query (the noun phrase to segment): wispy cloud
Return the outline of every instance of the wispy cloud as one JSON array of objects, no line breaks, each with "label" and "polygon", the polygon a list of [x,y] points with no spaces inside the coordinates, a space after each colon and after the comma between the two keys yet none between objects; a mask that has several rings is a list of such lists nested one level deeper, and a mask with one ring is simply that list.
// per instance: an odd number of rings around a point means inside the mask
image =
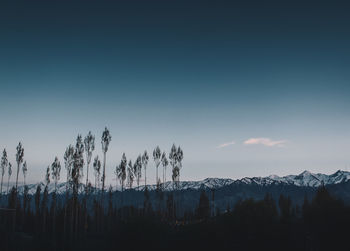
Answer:
[{"label": "wispy cloud", "polygon": [[285,146],[286,140],[273,140],[269,138],[251,138],[245,141],[244,142],[245,145],[254,145],[261,144],[265,146],[273,147],[274,146],[281,147]]},{"label": "wispy cloud", "polygon": [[233,141],[229,142],[227,142],[219,145],[215,148],[222,148],[232,145],[233,145],[236,143]]}]

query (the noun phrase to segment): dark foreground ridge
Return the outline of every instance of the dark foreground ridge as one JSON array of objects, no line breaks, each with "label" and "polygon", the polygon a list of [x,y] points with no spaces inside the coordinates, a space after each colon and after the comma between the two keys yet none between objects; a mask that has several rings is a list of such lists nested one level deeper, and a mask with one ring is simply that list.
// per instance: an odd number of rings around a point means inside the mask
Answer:
[{"label": "dark foreground ridge", "polygon": [[[233,208],[228,207],[224,212],[214,211],[210,197],[214,195],[209,190],[202,190],[199,196],[195,210],[186,212],[183,216],[178,216],[176,210],[182,199],[171,194],[166,197],[166,208],[162,209],[150,203],[148,191],[145,192],[144,208],[140,209],[128,206],[117,209],[113,207],[109,192],[108,207],[102,211],[97,202],[92,215],[86,213],[83,203],[76,202],[78,206],[72,206],[75,201],[71,201],[66,205],[59,206],[56,212],[42,204],[38,204],[34,211],[28,208],[24,210],[21,203],[17,203],[16,226],[13,230],[13,214],[11,210],[1,210],[1,235],[0,250],[118,250],[122,249],[133,250],[208,250],[323,250],[347,250],[350,219],[350,208],[340,200],[332,197],[325,187],[321,186],[311,200],[305,198],[301,206],[294,204],[289,196],[280,195],[277,201],[268,194],[261,200],[248,199],[238,201]],[[13,202],[9,198],[9,209]]]}]

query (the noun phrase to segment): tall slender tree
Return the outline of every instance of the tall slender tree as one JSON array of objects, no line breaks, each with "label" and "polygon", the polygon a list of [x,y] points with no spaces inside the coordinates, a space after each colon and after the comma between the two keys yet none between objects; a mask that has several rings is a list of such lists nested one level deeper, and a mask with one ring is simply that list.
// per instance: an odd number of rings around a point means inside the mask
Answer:
[{"label": "tall slender tree", "polygon": [[177,149],[175,145],[176,144],[173,144],[170,151],[169,156],[170,164],[172,168],[172,175],[173,187],[175,190],[176,182],[176,174],[177,158]]},{"label": "tall slender tree", "polygon": [[134,175],[136,179],[137,185],[139,188],[139,182],[142,175],[142,160],[141,155],[139,155],[136,160],[134,164],[133,169]]},{"label": "tall slender tree", "polygon": [[131,160],[129,160],[127,171],[127,181],[128,187],[131,189],[132,188],[135,175],[134,174],[134,170],[133,165]]},{"label": "tall slender tree", "polygon": [[18,183],[18,178],[21,164],[23,163],[24,151],[24,150],[20,141],[16,149],[17,150],[16,155],[17,169],[16,178],[15,193],[14,192],[15,198],[14,205],[15,211],[13,215],[13,231],[15,231],[16,224],[17,204]]},{"label": "tall slender tree", "polygon": [[1,182],[0,197],[2,194],[3,182],[3,178],[5,174],[7,166],[8,166],[8,161],[6,149],[4,149],[3,152],[0,165],[1,171]]},{"label": "tall slender tree", "polygon": [[66,194],[68,194],[68,190],[70,186],[71,182],[71,175],[73,163],[74,149],[75,148],[71,145],[69,145],[66,149],[64,155],[64,161],[66,172]]},{"label": "tall slender tree", "polygon": [[101,163],[99,159],[98,155],[97,155],[94,160],[93,164],[95,179],[95,190],[96,192],[98,188],[99,190],[100,179]]},{"label": "tall slender tree", "polygon": [[24,151],[24,147],[23,149],[22,145],[20,141],[16,149],[17,150],[16,155],[17,168],[16,181],[15,189],[17,193],[18,182],[18,178],[21,164],[23,163]]},{"label": "tall slender tree", "polygon": [[[69,199],[69,188],[71,187],[72,183],[71,176],[72,178],[72,167],[73,163],[74,147],[71,145],[69,145],[66,149],[64,155],[64,163],[66,171],[66,183],[65,190],[66,202],[64,208],[64,218],[63,235],[65,239],[66,237],[67,214]],[[71,228],[72,230],[72,226],[71,224]]]},{"label": "tall slender tree", "polygon": [[84,142],[86,158],[87,167],[86,176],[86,192],[87,194],[88,181],[89,167],[91,162],[92,156],[92,154],[95,148],[95,135],[94,137],[91,133],[91,131],[89,131],[88,135],[85,137]]},{"label": "tall slender tree", "polygon": [[26,184],[26,175],[28,170],[27,163],[25,160],[22,166],[23,178],[23,183],[25,187]]},{"label": "tall slender tree", "polygon": [[180,174],[180,169],[182,168],[183,152],[181,148],[180,149],[180,145],[177,149],[174,143],[169,154],[170,163],[172,167],[172,174],[173,186],[177,188],[178,188],[179,184]]},{"label": "tall slender tree", "polygon": [[78,134],[76,141],[76,143],[73,156],[72,175],[73,190],[74,196],[77,196],[79,188],[80,181],[83,175],[84,158],[83,156],[84,150],[84,146],[82,140],[82,136]]},{"label": "tall slender tree", "polygon": [[167,159],[166,154],[164,151],[161,158],[161,160],[163,168],[163,182],[164,186],[166,182],[166,169],[169,163]]},{"label": "tall slender tree", "polygon": [[126,175],[127,161],[125,153],[123,153],[122,158],[120,163],[117,167],[116,172],[116,174],[120,183],[122,189],[122,193],[124,189],[124,184],[126,179]]},{"label": "tall slender tree", "polygon": [[149,157],[146,150],[145,151],[142,157],[141,162],[142,160],[142,165],[144,169],[145,175],[145,190],[147,186],[146,177],[146,170],[149,158]]},{"label": "tall slender tree", "polygon": [[106,158],[106,154],[108,150],[108,148],[112,138],[108,129],[106,126],[104,131],[103,131],[101,140],[102,146],[103,156],[104,154],[103,162],[103,166],[102,183],[102,198],[103,200],[103,195],[105,187],[105,176]]},{"label": "tall slender tree", "polygon": [[9,193],[10,181],[10,180],[12,173],[12,165],[9,161],[8,166],[8,178],[7,191],[7,195]]},{"label": "tall slender tree", "polygon": [[78,135],[76,142],[76,143],[73,156],[72,177],[73,191],[73,201],[75,212],[75,238],[77,238],[78,234],[78,226],[79,220],[78,222],[79,217],[78,212],[79,214],[79,208],[78,197],[79,187],[80,181],[83,175],[84,157],[83,155],[84,151],[84,146],[82,140],[82,136]]},{"label": "tall slender tree", "polygon": [[53,163],[51,165],[51,169],[52,177],[54,181],[54,192],[57,193],[57,184],[60,179],[61,165],[59,159],[58,161],[58,157],[55,157],[55,159]]},{"label": "tall slender tree", "polygon": [[153,157],[156,167],[156,183],[158,188],[159,183],[158,172],[158,168],[161,162],[161,156],[162,154],[160,149],[158,145],[154,150],[153,153]]},{"label": "tall slender tree", "polygon": [[53,200],[52,202],[53,214],[53,233],[55,234],[56,213],[57,201],[57,184],[60,178],[61,166],[60,162],[56,156],[54,161],[51,165],[51,171],[52,177],[54,181],[54,192],[52,196]]},{"label": "tall slender tree", "polygon": [[182,167],[183,154],[183,150],[180,147],[180,145],[177,150],[177,166],[178,168],[177,179],[176,183],[177,181],[177,187],[179,186],[180,178],[180,171]]}]

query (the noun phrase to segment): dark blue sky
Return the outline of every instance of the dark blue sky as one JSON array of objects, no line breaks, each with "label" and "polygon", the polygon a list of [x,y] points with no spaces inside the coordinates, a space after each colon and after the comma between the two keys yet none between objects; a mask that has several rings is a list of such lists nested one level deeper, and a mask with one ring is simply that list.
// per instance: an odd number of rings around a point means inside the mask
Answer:
[{"label": "dark blue sky", "polygon": [[[7,148],[12,155],[19,140],[23,141],[32,179],[42,179],[42,171],[58,154],[61,158],[66,146],[80,133],[86,134],[91,129],[99,138],[104,125],[110,127],[113,139],[109,157],[110,173],[124,152],[132,158],[145,149],[151,150],[158,144],[165,150],[169,150],[173,141],[183,147],[185,153],[183,179],[200,179],[208,176],[233,177],[295,173],[307,169],[318,172],[331,172],[349,165],[350,51],[350,9],[346,1],[158,1],[1,1],[0,6],[0,117],[0,144]],[[96,154],[101,152],[98,144]]]}]

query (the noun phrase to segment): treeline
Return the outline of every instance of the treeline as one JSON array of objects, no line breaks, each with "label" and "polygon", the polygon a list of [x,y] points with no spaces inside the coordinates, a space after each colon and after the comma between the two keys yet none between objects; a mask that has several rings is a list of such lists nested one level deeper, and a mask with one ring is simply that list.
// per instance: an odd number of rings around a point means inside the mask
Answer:
[{"label": "treeline", "polygon": [[[145,190],[145,203],[143,208],[137,208],[126,206],[116,209],[112,202],[113,193],[111,189],[106,194],[107,209],[103,211],[98,201],[94,200],[93,214],[87,214],[83,198],[76,201],[78,212],[73,197],[67,203],[54,209],[53,203],[47,208],[45,197],[38,198],[39,193],[35,195],[36,209],[32,211],[24,207],[24,203],[17,202],[17,213],[16,218],[17,230],[14,234],[6,228],[12,226],[11,217],[2,217],[1,232],[2,240],[0,244],[0,250],[46,250],[50,249],[61,250],[95,250],[99,248],[106,250],[126,249],[133,250],[139,250],[143,248],[161,250],[195,249],[254,250],[347,250],[350,220],[350,208],[341,201],[331,196],[325,187],[320,187],[314,198],[310,200],[306,197],[302,205],[294,205],[290,198],[281,194],[276,202],[269,193],[261,200],[248,199],[237,202],[233,208],[228,207],[226,211],[216,211],[210,199],[214,192],[210,190],[203,190],[198,198],[197,207],[179,217],[176,213],[176,199],[173,192],[167,193],[167,206],[165,210],[159,211],[155,205],[147,200],[149,191]],[[13,192],[8,202],[13,205]]]},{"label": "treeline", "polygon": [[[3,150],[0,166],[1,174],[0,197],[2,203],[0,209],[1,227],[4,232],[20,232],[33,233],[38,236],[50,236],[54,240],[59,240],[64,245],[69,245],[88,233],[94,232],[99,233],[104,233],[110,224],[112,215],[114,220],[123,219],[130,213],[138,215],[150,214],[152,210],[147,189],[147,168],[150,158],[146,150],[137,157],[134,163],[126,158],[123,152],[121,162],[116,165],[114,171],[116,182],[120,183],[122,193],[126,187],[131,189],[136,184],[139,188],[142,177],[144,181],[145,197],[144,209],[121,209],[122,212],[117,212],[117,207],[112,200],[113,189],[111,185],[106,196],[106,157],[112,137],[109,131],[106,127],[101,135],[101,144],[103,156],[102,163],[98,155],[92,157],[95,149],[95,137],[90,131],[85,138],[78,134],[75,144],[67,146],[63,158],[66,171],[66,185],[63,199],[59,200],[57,191],[58,183],[61,179],[61,163],[56,155],[52,164],[47,167],[45,174],[45,186],[42,192],[40,184],[37,186],[35,194],[31,197],[26,181],[28,166],[24,158],[24,149],[21,142],[16,146],[16,167],[15,185],[9,190],[12,173],[12,165],[9,160],[6,149]],[[180,179],[180,171],[182,167],[183,153],[182,149],[173,144],[169,153],[164,152],[157,146],[153,152],[154,165],[156,169],[156,186],[158,192],[162,191],[167,178],[167,168],[170,163],[172,173],[171,177],[174,189],[178,188]],[[19,196],[18,189],[20,172],[23,174],[24,193]],[[3,190],[4,178],[7,172],[7,189],[6,193],[7,203],[3,200],[5,196]],[[94,183],[89,180],[89,170],[92,163],[94,174]],[[49,195],[48,187],[52,181],[54,185],[54,191]],[[86,179],[83,194],[81,190],[84,174]],[[166,216],[165,208],[162,213],[163,217],[170,218]],[[160,166],[162,167],[162,178],[159,174]],[[169,204],[173,197],[169,196],[167,203]]]}]

